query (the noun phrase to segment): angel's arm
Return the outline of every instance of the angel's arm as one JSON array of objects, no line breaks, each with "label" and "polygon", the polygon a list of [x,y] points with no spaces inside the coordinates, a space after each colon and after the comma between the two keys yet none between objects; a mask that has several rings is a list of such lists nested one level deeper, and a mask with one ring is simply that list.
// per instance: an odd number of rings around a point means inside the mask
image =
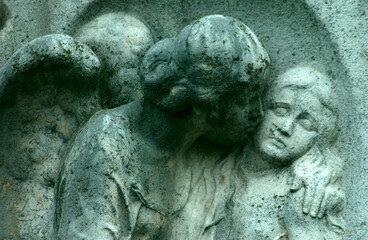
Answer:
[{"label": "angel's arm", "polygon": [[124,151],[117,141],[119,137],[117,130],[112,123],[107,121],[110,118],[104,112],[100,112],[92,117],[76,138],[73,146],[67,156],[63,170],[59,188],[58,201],[58,239],[130,239],[137,215],[138,210],[141,206],[139,201],[131,196],[129,184],[124,172],[123,163]]},{"label": "angel's arm", "polygon": [[343,160],[339,156],[328,149],[324,149],[323,153],[318,150],[304,156],[293,163],[292,172],[294,177],[291,190],[296,191],[302,188],[305,188],[305,192],[303,200],[303,205],[302,209],[305,214],[309,214],[313,217],[317,217],[322,218],[326,211],[328,210],[326,205],[322,204],[327,197],[326,193],[331,194],[325,190],[329,184],[333,184],[341,178],[343,164]]}]

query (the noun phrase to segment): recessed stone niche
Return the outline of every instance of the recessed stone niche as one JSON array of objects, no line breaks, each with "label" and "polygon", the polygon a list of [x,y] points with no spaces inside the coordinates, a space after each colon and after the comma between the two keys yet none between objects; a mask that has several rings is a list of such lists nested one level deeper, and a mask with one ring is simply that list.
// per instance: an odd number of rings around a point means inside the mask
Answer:
[{"label": "recessed stone niche", "polygon": [[[368,39],[367,2],[358,0],[345,1],[291,0],[225,0],[87,1],[5,1],[0,2],[0,76],[0,239],[352,239],[368,239],[368,181],[368,116],[367,47]],[[6,27],[11,12],[17,15]]]}]

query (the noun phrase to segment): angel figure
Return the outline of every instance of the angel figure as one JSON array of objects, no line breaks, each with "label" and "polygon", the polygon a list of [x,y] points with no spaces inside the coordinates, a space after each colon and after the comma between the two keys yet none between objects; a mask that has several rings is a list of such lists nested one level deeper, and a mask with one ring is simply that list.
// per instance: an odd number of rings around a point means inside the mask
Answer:
[{"label": "angel figure", "polygon": [[257,104],[253,105],[253,100],[258,98],[260,86],[269,61],[267,53],[251,30],[238,20],[220,15],[215,15],[202,18],[186,27],[175,38],[162,40],[155,44],[146,54],[142,63],[142,83],[145,99],[112,109],[101,111],[95,114],[79,132],[65,160],[58,196],[58,238],[64,239],[206,239],[213,234],[217,223],[224,215],[225,204],[230,197],[233,190],[230,184],[235,156],[239,149],[236,145],[244,141],[248,133],[256,124],[256,118],[251,118],[251,112],[259,112]]}]

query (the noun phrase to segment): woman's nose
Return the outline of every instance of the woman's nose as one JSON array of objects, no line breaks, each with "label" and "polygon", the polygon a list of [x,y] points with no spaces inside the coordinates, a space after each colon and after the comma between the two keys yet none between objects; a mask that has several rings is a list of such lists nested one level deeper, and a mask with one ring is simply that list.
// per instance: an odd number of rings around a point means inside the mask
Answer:
[{"label": "woman's nose", "polygon": [[287,136],[291,136],[294,130],[294,120],[291,118],[285,118],[284,121],[282,121],[279,125],[279,129],[282,134]]}]

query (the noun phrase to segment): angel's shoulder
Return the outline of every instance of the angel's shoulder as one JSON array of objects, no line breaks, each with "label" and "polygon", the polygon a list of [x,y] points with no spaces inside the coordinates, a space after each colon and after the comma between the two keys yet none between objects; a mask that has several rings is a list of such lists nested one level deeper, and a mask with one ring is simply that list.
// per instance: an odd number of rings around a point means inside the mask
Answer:
[{"label": "angel's shoulder", "polygon": [[124,137],[128,137],[132,134],[132,130],[134,123],[134,111],[132,114],[130,103],[113,109],[101,110],[93,115],[83,127],[79,131],[78,135],[85,137],[102,137],[114,138],[118,136],[124,135]]},{"label": "angel's shoulder", "polygon": [[84,126],[77,134],[70,151],[66,158],[66,162],[69,168],[84,168],[87,166],[91,167],[103,163],[107,166],[114,166],[120,163],[129,162],[133,154],[136,147],[133,143],[134,133],[132,132],[131,121],[129,112],[125,106],[124,106],[113,109],[102,110],[94,114]]}]

